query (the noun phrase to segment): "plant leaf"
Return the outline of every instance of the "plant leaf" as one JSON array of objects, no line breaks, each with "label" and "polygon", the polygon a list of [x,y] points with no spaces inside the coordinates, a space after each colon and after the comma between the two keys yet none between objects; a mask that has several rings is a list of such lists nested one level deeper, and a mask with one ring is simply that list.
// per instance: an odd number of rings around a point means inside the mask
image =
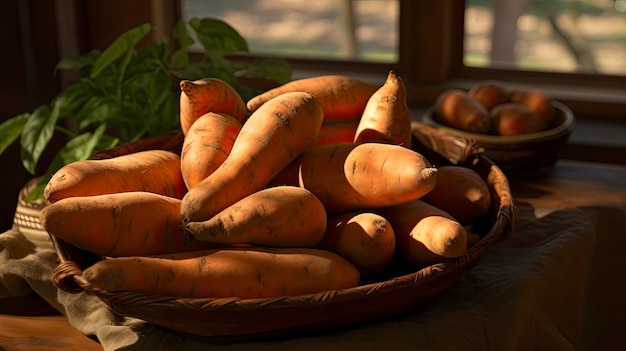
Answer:
[{"label": "plant leaf", "polygon": [[95,94],[94,89],[87,81],[82,80],[67,87],[55,97],[51,104],[53,112],[59,118],[70,115],[75,115],[83,106],[86,100],[91,96]]},{"label": "plant leaf", "polygon": [[99,50],[94,49],[87,53],[83,55],[77,57],[69,58],[64,58],[59,61],[55,67],[55,71],[58,70],[72,70],[81,69],[85,67],[93,65],[96,61],[100,54]]},{"label": "plant leaf", "polygon": [[120,107],[114,97],[104,96],[93,96],[86,101],[76,116],[76,120],[80,131],[90,125],[99,125],[113,118],[119,113]]},{"label": "plant leaf", "polygon": [[248,52],[248,46],[246,41],[235,29],[225,22],[216,18],[204,18],[202,19],[194,18],[189,21],[190,26],[195,32],[197,39],[203,47],[206,53],[210,53],[214,55],[227,56],[239,52]]},{"label": "plant leaf", "polygon": [[292,70],[290,65],[287,61],[280,59],[261,59],[256,61],[252,64],[245,68],[244,74],[250,76],[262,78],[270,78],[281,84],[283,84],[291,80],[292,76]]},{"label": "plant leaf", "polygon": [[187,30],[187,23],[181,20],[176,23],[173,29],[173,35],[175,39],[177,39],[181,48],[186,49],[195,43],[194,39],[190,36]]},{"label": "plant leaf", "polygon": [[19,138],[24,126],[26,123],[30,115],[29,113],[24,113],[17,116],[11,118],[0,124],[0,155],[16,140]]},{"label": "plant leaf", "polygon": [[77,136],[68,141],[64,147],[58,153],[60,159],[64,165],[75,161],[87,159],[92,156],[96,148],[106,129],[106,124],[102,124],[97,128],[95,129],[93,133],[84,133]]},{"label": "plant leaf", "polygon": [[110,149],[118,145],[120,141],[120,139],[107,134],[102,134],[99,139],[97,144],[95,147],[93,154],[97,153],[97,152]]},{"label": "plant leaf", "polygon": [[92,67],[90,77],[93,78],[97,77],[103,70],[119,58],[126,55],[133,50],[133,49],[138,42],[153,29],[153,25],[149,23],[146,23],[129,30],[121,35],[108,47],[105,50],[98,58]]},{"label": "plant leaf", "polygon": [[187,30],[187,25],[185,21],[178,21],[175,25],[173,31],[173,36],[179,42],[178,49],[171,54],[170,63],[171,68],[176,69],[184,69],[189,63],[189,59],[188,48],[196,42],[189,34]]},{"label": "plant leaf", "polygon": [[40,157],[53,135],[55,126],[57,122],[56,114],[52,114],[48,105],[43,105],[35,110],[29,117],[22,130],[20,142],[21,144],[21,154],[22,162],[26,170],[30,173],[34,175],[36,170],[35,169]]}]

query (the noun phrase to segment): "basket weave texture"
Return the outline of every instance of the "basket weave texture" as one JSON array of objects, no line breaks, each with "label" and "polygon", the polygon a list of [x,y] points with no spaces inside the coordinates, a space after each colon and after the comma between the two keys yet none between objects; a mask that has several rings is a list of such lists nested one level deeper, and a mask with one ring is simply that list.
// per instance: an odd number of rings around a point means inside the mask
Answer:
[{"label": "basket weave texture", "polygon": [[[184,298],[146,294],[131,291],[111,292],[101,290],[87,283],[82,276],[82,270],[102,258],[76,248],[60,239],[50,235],[60,261],[51,279],[58,288],[75,293],[84,293],[96,295],[118,314],[138,318],[202,340],[220,344],[288,336],[352,326],[366,322],[383,320],[417,309],[435,296],[453,285],[470,269],[475,266],[490,247],[506,239],[512,231],[514,223],[514,204],[506,175],[470,142],[419,122],[412,122],[413,149],[423,154],[436,166],[455,164],[475,169],[487,183],[492,193],[493,204],[491,213],[479,223],[474,223],[474,229],[482,238],[460,257],[429,266],[417,266],[395,261],[379,276],[353,288],[304,295],[254,299],[226,298]],[[124,145],[94,156],[94,158],[108,158],[148,149],[158,148],[180,153],[183,138],[181,132]]]}]

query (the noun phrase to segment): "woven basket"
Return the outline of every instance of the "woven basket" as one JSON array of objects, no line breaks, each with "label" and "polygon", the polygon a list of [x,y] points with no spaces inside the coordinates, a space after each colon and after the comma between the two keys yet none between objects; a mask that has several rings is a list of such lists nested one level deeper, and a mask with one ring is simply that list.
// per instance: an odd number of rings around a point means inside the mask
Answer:
[{"label": "woven basket", "polygon": [[[101,290],[87,283],[82,276],[82,270],[101,258],[73,246],[54,236],[50,236],[59,257],[59,264],[52,276],[55,286],[70,292],[93,294],[100,298],[116,313],[141,319],[205,341],[220,344],[298,335],[345,327],[352,327],[362,323],[384,320],[417,309],[439,293],[454,285],[468,270],[475,266],[490,247],[506,239],[512,231],[514,219],[514,205],[507,179],[502,171],[465,139],[455,137],[420,122],[414,122],[412,126],[414,149],[428,158],[434,165],[457,164],[475,169],[489,185],[494,199],[492,212],[481,222],[473,226],[482,238],[461,257],[425,267],[413,265],[396,260],[385,271],[356,287],[304,295],[254,299],[226,298],[183,298],[145,294],[131,291],[111,292]],[[159,148],[180,152],[183,135],[175,134],[117,147],[95,157],[101,159],[152,148]]]}]

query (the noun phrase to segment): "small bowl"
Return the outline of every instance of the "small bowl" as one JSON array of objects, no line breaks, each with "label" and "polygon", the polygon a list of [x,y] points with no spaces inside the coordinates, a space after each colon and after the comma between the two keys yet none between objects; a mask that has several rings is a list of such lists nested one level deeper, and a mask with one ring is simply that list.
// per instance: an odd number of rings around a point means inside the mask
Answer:
[{"label": "small bowl", "polygon": [[555,126],[543,131],[513,136],[503,136],[475,133],[464,131],[443,125],[437,122],[434,115],[434,108],[429,108],[421,118],[424,123],[444,130],[451,134],[476,142],[476,145],[484,150],[484,154],[496,164],[511,178],[529,178],[547,175],[558,158],[558,154],[561,148],[568,140],[575,126],[575,117],[572,111],[565,105],[554,100],[552,104],[556,111]]}]

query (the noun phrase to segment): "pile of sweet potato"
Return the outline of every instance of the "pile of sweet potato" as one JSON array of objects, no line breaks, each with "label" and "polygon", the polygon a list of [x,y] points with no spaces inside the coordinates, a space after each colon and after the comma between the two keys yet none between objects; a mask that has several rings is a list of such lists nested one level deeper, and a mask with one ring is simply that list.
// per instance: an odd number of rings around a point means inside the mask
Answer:
[{"label": "pile of sweet potato", "polygon": [[134,291],[180,297],[224,297],[257,298],[305,294],[357,286],[366,277],[383,271],[396,257],[416,265],[428,265],[464,255],[474,236],[467,230],[488,213],[491,202],[489,188],[476,172],[461,166],[434,167],[426,157],[411,148],[411,124],[404,83],[392,70],[381,87],[341,74],[298,79],[265,92],[246,102],[225,82],[215,78],[181,82],[180,123],[184,138],[181,154],[160,150],[141,151],[107,159],[78,161],[61,168],[48,182],[44,196],[51,203],[41,211],[41,225],[51,234],[79,248],[104,257],[83,271],[82,277],[94,286],[109,291]]}]

